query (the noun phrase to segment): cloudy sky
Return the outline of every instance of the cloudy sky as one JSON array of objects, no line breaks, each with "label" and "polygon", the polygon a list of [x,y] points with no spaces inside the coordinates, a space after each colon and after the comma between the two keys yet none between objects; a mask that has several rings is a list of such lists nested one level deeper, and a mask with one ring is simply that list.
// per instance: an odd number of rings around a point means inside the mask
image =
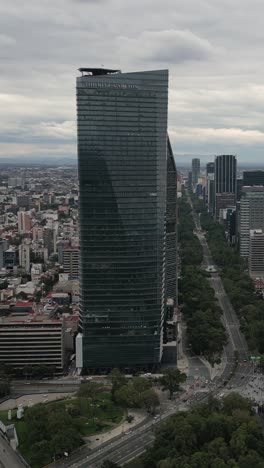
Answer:
[{"label": "cloudy sky", "polygon": [[207,162],[216,154],[228,153],[237,154],[241,163],[264,165],[264,67],[263,54],[264,32],[263,24],[264,10],[264,0],[25,0],[0,0],[0,158],[14,157],[25,158],[67,157],[76,158],[75,93],[75,77],[80,66],[102,66],[130,71],[170,68],[169,129],[177,163],[189,162],[192,156],[200,156],[203,162]]}]

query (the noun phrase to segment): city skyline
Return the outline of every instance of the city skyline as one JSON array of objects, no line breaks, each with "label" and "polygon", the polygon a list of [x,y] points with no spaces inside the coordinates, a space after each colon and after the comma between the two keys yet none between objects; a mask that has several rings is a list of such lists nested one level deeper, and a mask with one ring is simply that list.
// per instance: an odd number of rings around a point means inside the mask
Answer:
[{"label": "city skyline", "polygon": [[179,1],[165,0],[162,5],[153,5],[147,0],[124,4],[118,0],[74,0],[37,2],[30,0],[21,11],[19,0],[15,0],[10,4],[0,0],[1,52],[0,136],[1,140],[0,158],[15,158],[21,161],[31,157],[39,160],[46,158],[51,160],[57,157],[77,159],[76,140],[74,87],[75,70],[82,64],[89,66],[102,66],[120,69],[124,72],[170,68],[169,129],[173,151],[178,164],[189,162],[195,157],[200,158],[202,166],[214,154],[236,154],[242,165],[249,160],[253,166],[261,163],[264,134],[262,120],[264,108],[264,87],[262,81],[262,20],[264,6],[257,0],[250,2],[234,0],[231,5],[226,0],[220,3],[189,0],[183,4]]}]

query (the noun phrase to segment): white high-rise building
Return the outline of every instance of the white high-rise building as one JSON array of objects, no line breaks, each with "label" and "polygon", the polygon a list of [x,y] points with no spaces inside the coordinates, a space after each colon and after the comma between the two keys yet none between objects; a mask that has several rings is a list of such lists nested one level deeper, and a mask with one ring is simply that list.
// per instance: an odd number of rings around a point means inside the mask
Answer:
[{"label": "white high-rise building", "polygon": [[264,277],[264,232],[260,229],[255,230],[250,230],[250,237],[249,260],[249,270],[250,274],[253,278],[260,277]]},{"label": "white high-rise building", "polygon": [[242,194],[240,204],[240,216],[239,220],[240,242],[240,255],[246,258],[249,256],[250,242],[250,230],[256,230],[260,229],[264,230],[264,186],[255,186],[251,187],[242,187]]},{"label": "white high-rise building", "polygon": [[18,215],[18,229],[19,233],[25,233],[31,231],[31,218],[29,212],[19,211],[17,215]]},{"label": "white high-rise building", "polygon": [[30,273],[30,255],[31,249],[30,240],[29,242],[21,244],[19,247],[19,263],[27,273]]}]

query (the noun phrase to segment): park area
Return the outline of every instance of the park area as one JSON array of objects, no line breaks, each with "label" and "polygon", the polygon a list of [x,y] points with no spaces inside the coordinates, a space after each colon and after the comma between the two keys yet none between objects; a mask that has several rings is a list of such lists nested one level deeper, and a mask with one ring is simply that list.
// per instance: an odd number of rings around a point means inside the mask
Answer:
[{"label": "park area", "polygon": [[24,418],[20,420],[16,420],[16,410],[12,410],[12,420],[8,422],[8,410],[0,411],[0,420],[7,425],[14,422],[17,431],[19,442],[19,450],[33,468],[39,468],[64,455],[71,452],[83,444],[83,437],[102,432],[110,429],[114,427],[122,421],[124,413],[123,409],[112,401],[110,392],[105,391],[97,393],[93,398],[88,398],[79,396],[64,399],[60,401],[38,404],[29,408],[25,408]]},{"label": "park area", "polygon": [[[88,443],[91,449],[96,447],[104,441],[129,429],[129,425],[136,425],[149,415],[154,416],[160,404],[158,393],[153,387],[153,382],[147,375],[128,378],[117,369],[113,369],[107,377],[109,384],[105,385],[92,381],[81,384],[76,394],[52,401],[48,401],[52,397],[47,394],[42,396],[24,395],[22,399],[9,400],[0,412],[0,420],[5,424],[14,423],[17,431],[20,451],[32,468],[40,468],[61,458],[69,456],[72,452],[85,443]],[[186,375],[181,373],[178,369],[169,368],[163,370],[163,375],[157,379],[163,390],[168,392],[169,399],[180,389],[180,384],[186,381]],[[21,420],[17,419],[16,406],[23,404],[24,412]],[[8,408],[12,413],[12,419],[8,421]]]}]

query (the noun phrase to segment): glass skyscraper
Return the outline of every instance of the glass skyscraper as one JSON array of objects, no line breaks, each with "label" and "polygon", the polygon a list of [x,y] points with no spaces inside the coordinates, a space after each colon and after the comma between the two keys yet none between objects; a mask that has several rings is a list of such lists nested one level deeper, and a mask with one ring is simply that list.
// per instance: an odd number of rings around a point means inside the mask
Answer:
[{"label": "glass skyscraper", "polygon": [[151,368],[157,366],[161,359],[163,327],[166,299],[166,289],[175,295],[170,276],[165,270],[168,247],[166,243],[166,230],[175,228],[175,219],[170,223],[166,222],[167,205],[168,141],[167,132],[168,70],[125,73],[113,70],[97,69],[80,69],[83,75],[77,78],[78,163],[80,198],[80,249],[81,253],[80,270],[81,285],[80,294],[80,326],[82,334],[83,368],[103,371],[117,366],[124,369]]},{"label": "glass skyscraper", "polygon": [[237,161],[235,155],[221,155],[215,157],[215,215],[218,220],[219,214],[221,209],[225,209],[229,207],[234,207],[236,204],[237,175]]}]

